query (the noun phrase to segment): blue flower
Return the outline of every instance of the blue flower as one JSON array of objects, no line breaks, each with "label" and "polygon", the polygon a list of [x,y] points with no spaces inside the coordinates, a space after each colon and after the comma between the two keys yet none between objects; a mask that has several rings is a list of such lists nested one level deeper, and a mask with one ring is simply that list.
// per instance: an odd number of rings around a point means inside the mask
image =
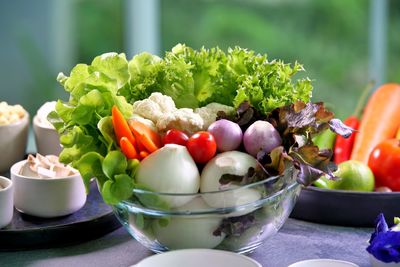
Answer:
[{"label": "blue flower", "polygon": [[383,215],[384,214],[380,214],[376,221],[376,227],[374,233],[372,233],[371,238],[369,242],[371,244],[367,247],[367,251],[371,254],[377,259],[386,263],[393,262],[400,263],[400,231],[392,231],[388,226]]}]

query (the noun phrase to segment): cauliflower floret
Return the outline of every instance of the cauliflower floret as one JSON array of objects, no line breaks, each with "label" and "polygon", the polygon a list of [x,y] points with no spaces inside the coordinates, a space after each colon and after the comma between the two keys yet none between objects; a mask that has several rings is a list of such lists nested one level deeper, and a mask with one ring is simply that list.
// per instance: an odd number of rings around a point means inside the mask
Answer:
[{"label": "cauliflower floret", "polygon": [[148,99],[158,104],[160,108],[160,110],[164,113],[172,112],[176,110],[178,110],[177,109],[173,100],[170,96],[167,96],[157,92],[156,93],[152,93]]},{"label": "cauliflower floret", "polygon": [[133,113],[137,114],[146,119],[149,119],[155,123],[157,123],[163,115],[174,112],[176,109],[175,105],[171,97],[163,95],[160,93],[152,93],[150,97],[146,99],[139,101],[134,102],[133,107]]},{"label": "cauliflower floret", "polygon": [[203,107],[195,109],[195,113],[199,115],[203,120],[203,130],[204,130],[208,129],[209,125],[216,121],[218,111],[222,111],[229,115],[229,114],[233,113],[235,109],[233,107],[213,102]]},{"label": "cauliflower floret", "polygon": [[165,131],[172,128],[184,131],[190,134],[194,133],[203,129],[204,129],[203,124],[203,120],[199,114],[194,113],[192,109],[188,108],[181,108],[172,113],[168,113],[164,114],[156,124],[157,128],[161,131]]}]

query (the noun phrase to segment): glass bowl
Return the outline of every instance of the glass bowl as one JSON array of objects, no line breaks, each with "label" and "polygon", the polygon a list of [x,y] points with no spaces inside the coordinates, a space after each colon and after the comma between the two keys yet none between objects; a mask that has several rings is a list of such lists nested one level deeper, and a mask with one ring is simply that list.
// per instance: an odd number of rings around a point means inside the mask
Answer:
[{"label": "glass bowl", "polygon": [[[289,168],[280,176],[275,176],[250,184],[235,187],[221,191],[191,194],[180,194],[158,193],[139,189],[135,189],[130,199],[119,203],[113,207],[116,216],[132,236],[144,246],[157,253],[178,249],[199,248],[209,248],[225,250],[241,253],[251,252],[258,247],[268,238],[276,234],[288,217],[294,206],[301,189],[301,185],[296,182],[296,172],[293,168]],[[168,203],[179,203],[181,206],[171,208]]]}]

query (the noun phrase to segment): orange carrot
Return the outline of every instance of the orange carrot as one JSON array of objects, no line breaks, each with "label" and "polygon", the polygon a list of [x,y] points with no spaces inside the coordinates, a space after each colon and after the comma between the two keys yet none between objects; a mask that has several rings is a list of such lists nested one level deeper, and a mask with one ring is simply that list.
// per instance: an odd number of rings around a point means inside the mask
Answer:
[{"label": "orange carrot", "polygon": [[129,159],[138,159],[139,157],[139,156],[134,146],[129,140],[127,137],[122,137],[119,142],[120,144],[121,150],[125,156]]},{"label": "orange carrot", "polygon": [[120,141],[122,137],[126,137],[134,147],[136,145],[136,141],[132,133],[126,120],[121,112],[115,104],[112,108],[112,121],[117,140]]},{"label": "orange carrot", "polygon": [[145,151],[146,149],[146,148],[142,143],[137,141],[136,143],[137,145],[137,150],[140,151]]},{"label": "orange carrot", "polygon": [[148,152],[152,153],[158,149],[159,149],[150,138],[149,136],[145,134],[141,134],[138,138],[138,143],[140,143],[145,147]]},{"label": "orange carrot", "polygon": [[149,154],[147,151],[141,151],[139,154],[141,159],[142,159],[146,158]]},{"label": "orange carrot", "polygon": [[130,130],[132,131],[136,138],[137,139],[139,139],[140,135],[145,135],[151,140],[154,145],[158,148],[162,147],[162,143],[160,135],[142,122],[134,120],[129,120],[128,122]]},{"label": "orange carrot", "polygon": [[366,163],[367,165],[369,156],[372,150],[377,144],[386,139],[389,139],[394,137],[400,125],[400,84],[389,83],[391,84],[384,84],[372,94],[364,110],[361,120],[358,134],[356,136],[354,145],[351,156],[351,160],[357,160]]}]

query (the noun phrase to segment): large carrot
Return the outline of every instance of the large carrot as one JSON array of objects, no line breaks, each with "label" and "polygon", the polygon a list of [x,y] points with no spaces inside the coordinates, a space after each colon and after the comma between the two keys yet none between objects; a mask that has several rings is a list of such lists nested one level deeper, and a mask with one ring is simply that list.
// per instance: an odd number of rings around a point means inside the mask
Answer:
[{"label": "large carrot", "polygon": [[398,128],[400,127],[400,84],[389,83],[391,84],[385,84],[380,87],[372,94],[367,103],[360,123],[359,132],[356,136],[351,158],[353,160],[357,160],[367,164],[370,153],[375,146],[382,141],[394,137]]},{"label": "large carrot", "polygon": [[120,141],[122,137],[126,137],[134,147],[136,145],[136,141],[130,129],[126,119],[124,117],[122,113],[115,104],[112,108],[112,121],[115,134],[118,142]]}]

